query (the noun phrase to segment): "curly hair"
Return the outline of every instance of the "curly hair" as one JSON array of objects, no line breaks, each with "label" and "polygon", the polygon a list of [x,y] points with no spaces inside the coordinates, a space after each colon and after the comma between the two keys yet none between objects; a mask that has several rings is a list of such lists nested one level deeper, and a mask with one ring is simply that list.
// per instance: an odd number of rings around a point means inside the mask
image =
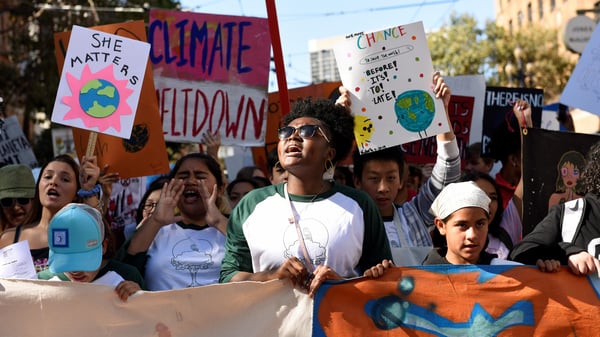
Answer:
[{"label": "curly hair", "polygon": [[592,145],[589,150],[587,154],[587,163],[585,168],[580,179],[583,180],[583,183],[588,193],[592,193],[600,196],[600,141]]},{"label": "curly hair", "polygon": [[354,118],[343,106],[334,104],[332,100],[320,99],[312,100],[309,98],[297,101],[292,109],[288,114],[284,116],[282,121],[283,125],[287,125],[295,119],[304,117],[315,118],[322,122],[324,127],[331,133],[331,145],[336,151],[335,157],[332,160],[334,164],[347,157],[351,150],[353,145],[354,135]]}]

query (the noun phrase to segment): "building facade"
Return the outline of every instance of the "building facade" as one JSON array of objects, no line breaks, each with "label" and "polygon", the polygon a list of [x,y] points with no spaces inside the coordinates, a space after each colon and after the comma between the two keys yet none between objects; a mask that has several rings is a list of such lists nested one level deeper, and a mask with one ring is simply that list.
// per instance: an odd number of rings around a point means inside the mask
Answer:
[{"label": "building facade", "polygon": [[581,13],[597,21],[600,17],[600,1],[596,0],[494,0],[496,24],[504,28],[511,34],[541,26],[547,29],[557,29],[561,46],[563,51],[567,50],[564,43],[564,31],[569,20],[578,15],[578,11],[585,11]]},{"label": "building facade", "polygon": [[311,83],[316,84],[326,82],[336,82],[341,80],[337,66],[333,49],[333,46],[337,43],[343,40],[343,37],[335,37],[309,41],[309,47],[311,71]]}]

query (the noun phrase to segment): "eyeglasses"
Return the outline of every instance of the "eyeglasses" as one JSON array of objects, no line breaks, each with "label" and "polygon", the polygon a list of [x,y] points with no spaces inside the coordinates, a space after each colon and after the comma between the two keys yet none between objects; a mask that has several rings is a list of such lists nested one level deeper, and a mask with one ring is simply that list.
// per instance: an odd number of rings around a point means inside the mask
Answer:
[{"label": "eyeglasses", "polygon": [[144,210],[149,212],[153,210],[157,206],[157,202],[149,202],[145,204],[144,205]]},{"label": "eyeglasses", "polygon": [[331,143],[327,137],[320,126],[316,125],[307,125],[309,124],[298,127],[286,126],[278,129],[278,135],[279,139],[283,140],[288,138],[292,136],[297,130],[301,138],[307,138],[314,137],[317,130],[318,130],[325,140],[329,143]]},{"label": "eyeglasses", "polygon": [[25,206],[29,204],[31,200],[30,198],[4,198],[0,200],[1,207],[8,208],[15,206],[15,201],[18,205],[22,206]]}]

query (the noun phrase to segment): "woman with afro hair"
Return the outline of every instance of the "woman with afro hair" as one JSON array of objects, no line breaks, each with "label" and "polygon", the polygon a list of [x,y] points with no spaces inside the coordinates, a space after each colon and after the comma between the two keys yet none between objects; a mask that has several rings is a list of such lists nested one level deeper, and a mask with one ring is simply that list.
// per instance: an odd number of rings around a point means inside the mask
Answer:
[{"label": "woman with afro hair", "polygon": [[294,286],[306,291],[312,296],[321,283],[327,280],[336,280],[364,275],[378,277],[391,263],[391,253],[382,220],[374,203],[366,193],[324,178],[325,172],[332,172],[336,163],[347,156],[353,147],[354,118],[345,107],[330,100],[319,99],[314,101],[308,99],[297,102],[290,113],[285,115],[278,133],[279,141],[277,149],[280,164],[288,173],[287,182],[254,190],[248,193],[233,210],[227,228],[226,254],[222,264],[220,282],[248,281],[266,281],[274,279],[286,279]]}]

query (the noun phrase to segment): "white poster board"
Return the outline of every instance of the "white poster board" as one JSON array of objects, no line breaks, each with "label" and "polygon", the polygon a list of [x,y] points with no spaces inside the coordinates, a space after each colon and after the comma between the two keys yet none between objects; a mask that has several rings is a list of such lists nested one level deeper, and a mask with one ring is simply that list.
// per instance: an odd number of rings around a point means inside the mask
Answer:
[{"label": "white poster board", "polygon": [[600,100],[600,30],[597,25],[591,38],[587,44],[560,98],[560,102],[568,106],[578,108],[595,114],[600,116],[600,106],[598,103]]},{"label": "white poster board", "polygon": [[461,76],[454,76],[444,77],[445,81],[451,89],[452,95],[465,96],[473,97],[474,101],[469,142],[471,144],[481,141],[482,135],[482,125],[485,100],[486,83],[483,75],[463,75]]},{"label": "white poster board", "polygon": [[141,90],[150,48],[149,43],[78,26],[73,26],[69,44],[66,55],[51,120],[56,123],[111,135],[126,139],[130,138]]},{"label": "white poster board", "polygon": [[449,131],[449,126],[442,100],[435,98],[432,86],[433,67],[422,22],[397,26],[374,32],[353,34],[334,47],[336,59],[343,84],[350,92],[353,113],[355,118],[355,135],[359,152],[364,153],[425,138]]}]

